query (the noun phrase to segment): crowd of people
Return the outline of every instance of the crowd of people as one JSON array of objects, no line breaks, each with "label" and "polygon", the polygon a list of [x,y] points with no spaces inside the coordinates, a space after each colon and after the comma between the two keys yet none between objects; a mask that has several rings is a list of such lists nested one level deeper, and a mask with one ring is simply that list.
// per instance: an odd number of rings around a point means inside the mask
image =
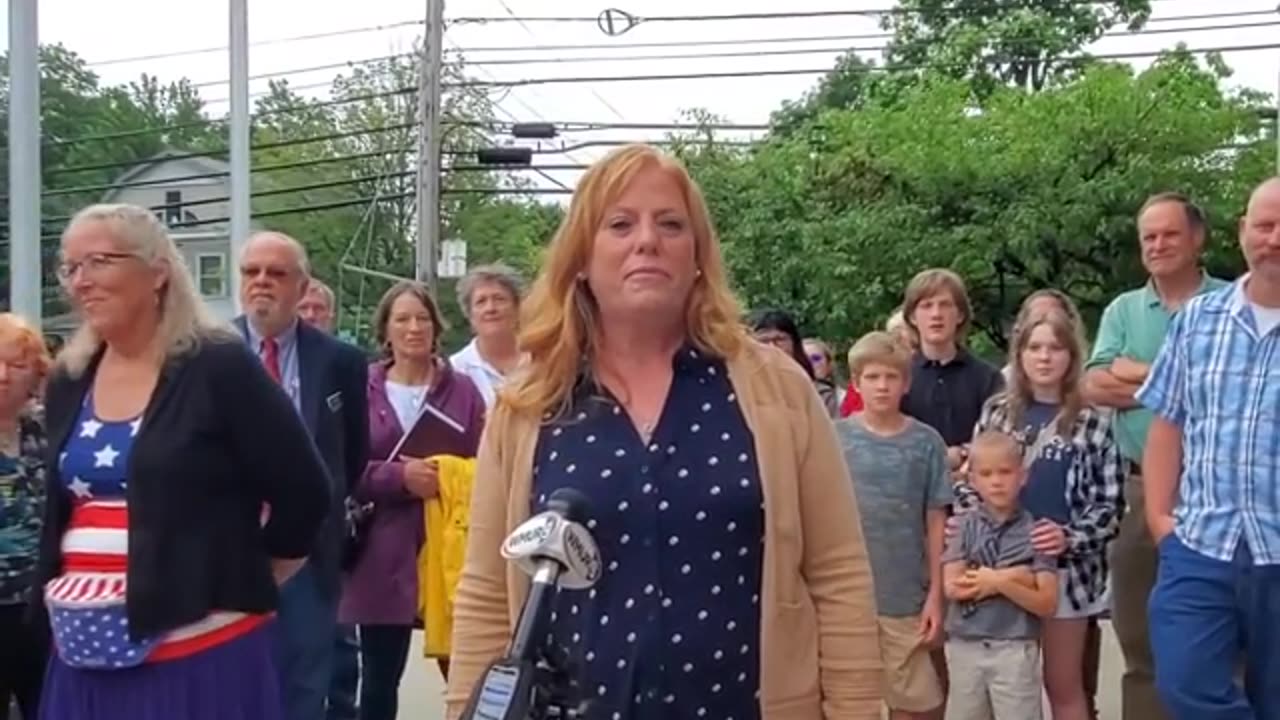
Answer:
[{"label": "crowd of people", "polygon": [[1097,718],[1099,619],[1110,616],[1124,659],[1122,720],[1250,720],[1280,716],[1280,641],[1270,623],[1280,596],[1280,178],[1260,184],[1238,227],[1247,273],[1232,283],[1206,275],[1200,263],[1208,223],[1190,197],[1155,194],[1136,211],[1138,246],[1149,281],[1111,301],[1093,333],[1068,295],[1048,288],[1030,294],[1012,320],[1007,365],[998,369],[971,352],[966,338],[974,316],[963,278],[948,269],[924,269],[904,288],[900,310],[838,358],[832,341],[805,337],[785,307],[744,312],[734,295],[699,186],[677,161],[646,145],[615,150],[584,174],[532,286],[501,264],[474,268],[456,287],[474,339],[450,356],[440,345],[447,327],[436,296],[413,281],[391,286],[369,319],[377,347],[368,354],[333,337],[338,299],[312,272],[302,242],[266,231],[248,237],[239,261],[242,315],[226,325],[209,314],[166,227],[146,208],[100,204],[77,213],[62,235],[58,275],[81,320],[75,334],[54,354],[36,329],[12,313],[0,317],[0,694],[28,719],[393,720],[415,627],[447,682],[445,717],[460,718],[486,666],[504,653],[530,581],[498,553],[505,537],[563,487],[582,492],[605,569],[594,588],[559,592],[544,647],[571,672],[578,716],[591,720],[861,720],[1013,720]]}]

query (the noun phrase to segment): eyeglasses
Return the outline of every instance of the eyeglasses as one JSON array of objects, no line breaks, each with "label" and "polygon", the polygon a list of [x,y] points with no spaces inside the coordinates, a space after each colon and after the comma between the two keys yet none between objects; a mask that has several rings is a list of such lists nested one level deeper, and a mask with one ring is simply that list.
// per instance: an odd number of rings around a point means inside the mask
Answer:
[{"label": "eyeglasses", "polygon": [[99,252],[101,253],[89,253],[80,260],[70,261],[64,261],[57,267],[57,276],[64,284],[69,282],[75,277],[76,272],[83,269],[87,275],[96,276],[109,267],[114,265],[123,260],[138,257],[134,254],[126,253]]}]

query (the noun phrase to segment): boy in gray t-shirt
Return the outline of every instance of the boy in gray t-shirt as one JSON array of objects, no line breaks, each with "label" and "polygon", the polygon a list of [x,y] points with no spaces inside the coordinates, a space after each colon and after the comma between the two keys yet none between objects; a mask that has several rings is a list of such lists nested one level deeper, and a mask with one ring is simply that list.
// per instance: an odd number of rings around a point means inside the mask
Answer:
[{"label": "boy in gray t-shirt", "polygon": [[864,411],[835,425],[853,480],[875,587],[882,659],[886,671],[885,694],[891,720],[913,720],[926,717],[944,701],[941,686],[928,652],[941,636],[943,607],[941,563],[946,508],[953,500],[943,439],[935,430],[901,413],[900,401],[909,384],[910,351],[888,333],[876,332],[861,338],[849,352],[850,374],[864,401]]},{"label": "boy in gray t-shirt", "polygon": [[946,595],[951,602],[946,619],[948,666],[951,670],[948,700],[948,718],[985,718],[990,711],[994,720],[1038,720],[1042,717],[1039,618],[1053,616],[1058,604],[1058,579],[1055,559],[1035,552],[1030,539],[1035,519],[1018,505],[1019,492],[1026,478],[1020,448],[1014,437],[988,431],[975,438],[970,447],[970,481],[982,499],[980,507],[961,516],[942,556]]}]

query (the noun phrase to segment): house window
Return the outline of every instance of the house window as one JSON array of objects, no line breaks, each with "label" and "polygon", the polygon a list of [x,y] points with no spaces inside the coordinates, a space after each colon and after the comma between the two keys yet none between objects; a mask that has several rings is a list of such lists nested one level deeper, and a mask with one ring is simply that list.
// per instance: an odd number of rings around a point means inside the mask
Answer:
[{"label": "house window", "polygon": [[173,225],[181,222],[183,217],[183,212],[181,207],[182,199],[182,192],[170,190],[165,192],[165,203],[163,219],[166,224]]},{"label": "house window", "polygon": [[204,298],[219,298],[227,296],[227,280],[226,255],[222,253],[202,253],[196,257],[196,278],[199,291]]}]

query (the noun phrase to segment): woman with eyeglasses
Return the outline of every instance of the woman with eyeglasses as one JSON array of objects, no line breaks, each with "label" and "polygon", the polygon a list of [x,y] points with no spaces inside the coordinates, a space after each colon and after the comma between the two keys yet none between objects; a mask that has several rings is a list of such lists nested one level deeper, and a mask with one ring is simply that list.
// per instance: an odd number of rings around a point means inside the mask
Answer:
[{"label": "woman with eyeglasses", "polygon": [[272,626],[279,585],[301,567],[329,508],[327,472],[288,397],[234,332],[209,314],[167,230],[148,209],[127,205],[97,205],[78,212],[63,233],[58,274],[82,321],[50,374],[46,398],[48,438],[45,518],[35,576],[41,606],[50,619],[54,642],[40,710],[41,720],[275,720],[283,717]]}]

